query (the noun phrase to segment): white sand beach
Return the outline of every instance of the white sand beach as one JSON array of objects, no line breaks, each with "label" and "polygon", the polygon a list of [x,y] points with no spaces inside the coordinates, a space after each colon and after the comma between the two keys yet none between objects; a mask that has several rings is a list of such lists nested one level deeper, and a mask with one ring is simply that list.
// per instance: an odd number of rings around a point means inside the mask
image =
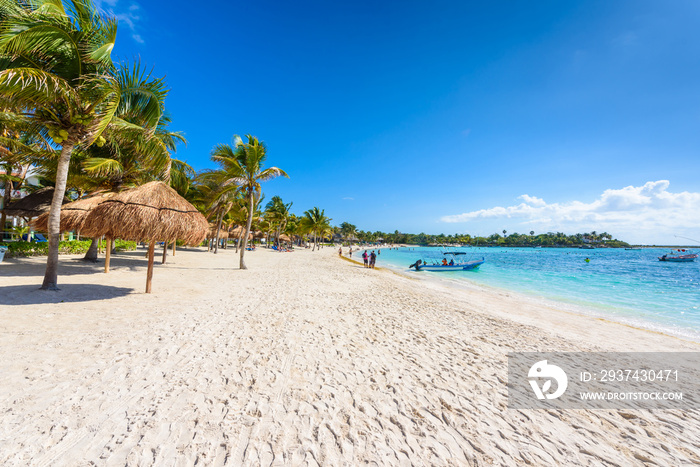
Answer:
[{"label": "white sand beach", "polygon": [[9,465],[464,465],[682,465],[700,462],[700,413],[663,410],[647,411],[578,410],[556,411],[506,409],[507,353],[514,351],[700,351],[700,345],[664,335],[541,306],[516,295],[475,289],[459,290],[398,275],[388,270],[369,270],[337,257],[337,248],[279,253],[262,249],[245,255],[249,270],[241,271],[232,248],[215,255],[193,247],[168,257],[167,265],[156,265],[152,295],[143,294],[146,270],[145,250],[114,255],[110,274],[101,273],[102,264],[85,264],[76,257],[61,257],[58,292],[39,292],[45,258],[4,260],[0,267],[0,464]]}]

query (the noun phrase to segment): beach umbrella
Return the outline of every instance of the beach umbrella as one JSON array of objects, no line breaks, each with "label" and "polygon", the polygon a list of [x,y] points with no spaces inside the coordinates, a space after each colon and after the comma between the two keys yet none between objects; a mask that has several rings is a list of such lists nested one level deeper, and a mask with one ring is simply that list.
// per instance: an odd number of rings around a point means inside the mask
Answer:
[{"label": "beach umbrella", "polygon": [[287,242],[291,242],[292,240],[289,236],[285,234],[281,234],[279,237],[280,240],[283,241]]},{"label": "beach umbrella", "polygon": [[[112,192],[96,192],[85,198],[69,203],[63,205],[61,211],[59,232],[74,231],[80,234],[87,217],[93,209],[105,200],[110,198],[116,194]],[[43,232],[48,232],[48,224],[49,212],[46,212],[30,223],[34,229]],[[111,253],[111,238],[107,238],[105,268],[105,273],[109,272],[109,268]],[[95,239],[101,235],[96,235]]]},{"label": "beach umbrella", "polygon": [[123,191],[104,201],[94,208],[86,218],[83,227],[84,231],[94,235],[104,235],[108,238],[119,238],[128,240],[149,242],[146,293],[151,293],[155,244],[158,240],[166,242],[178,239],[189,245],[198,245],[205,239],[208,231],[208,224],[204,216],[192,205],[183,198],[173,189],[163,182],[155,181],[136,188]]},{"label": "beach umbrella", "polygon": [[[47,187],[36,191],[16,201],[9,203],[3,210],[7,216],[31,218],[37,217],[49,211],[53,197],[54,187]],[[67,203],[71,200],[65,196],[63,203]]]},{"label": "beach umbrella", "polygon": [[238,237],[242,234],[244,230],[242,226],[237,226],[229,230],[229,234],[234,237]]},{"label": "beach umbrella", "polygon": [[[98,205],[105,200],[115,195],[115,193],[109,192],[99,192],[78,200],[63,205],[61,210],[60,223],[60,232],[71,231],[80,232],[89,213]],[[47,210],[29,224],[35,229],[42,232],[48,232],[48,220],[49,214]]]}]

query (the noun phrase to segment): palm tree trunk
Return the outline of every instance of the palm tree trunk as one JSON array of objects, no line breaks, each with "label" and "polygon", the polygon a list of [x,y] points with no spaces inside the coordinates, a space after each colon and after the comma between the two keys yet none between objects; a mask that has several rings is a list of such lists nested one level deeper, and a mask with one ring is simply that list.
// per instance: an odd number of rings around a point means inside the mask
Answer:
[{"label": "palm tree trunk", "polygon": [[317,244],[317,235],[315,231],[314,232],[314,246],[312,250],[313,251],[315,251]]},{"label": "palm tree trunk", "polygon": [[217,228],[215,240],[215,244],[214,253],[216,254],[218,253],[219,239],[220,232],[222,220],[223,220],[223,213],[219,213],[217,221]]},{"label": "palm tree trunk", "polygon": [[254,211],[253,207],[254,201],[254,194],[251,188],[249,198],[248,217],[246,227],[243,238],[242,245],[240,253],[240,262],[239,269],[247,269],[244,260],[244,255],[246,250],[247,242],[252,222]]},{"label": "palm tree trunk", "polygon": [[106,250],[105,267],[104,272],[107,273],[109,272],[111,253],[112,248],[111,247],[112,239],[108,237],[106,239]]},{"label": "palm tree trunk", "polygon": [[[5,190],[3,202],[3,208],[6,208],[11,201],[11,193],[12,183],[8,180],[5,184]],[[5,226],[7,219],[4,209],[1,215],[0,226],[0,242],[3,239],[1,235],[5,230]]]},{"label": "palm tree trunk", "polygon": [[90,246],[83,259],[86,261],[97,262],[98,258],[98,244],[99,238],[92,238]]},{"label": "palm tree trunk", "polygon": [[71,141],[63,145],[57,168],[55,187],[49,214],[48,225],[49,246],[47,264],[44,279],[40,290],[58,290],[57,280],[60,227],[60,218],[61,208],[66,189],[69,164],[73,148],[75,143]]},{"label": "palm tree trunk", "polygon": [[146,289],[146,293],[151,293],[151,288],[153,272],[155,241],[151,240],[149,244],[148,255],[148,263],[147,276]]}]

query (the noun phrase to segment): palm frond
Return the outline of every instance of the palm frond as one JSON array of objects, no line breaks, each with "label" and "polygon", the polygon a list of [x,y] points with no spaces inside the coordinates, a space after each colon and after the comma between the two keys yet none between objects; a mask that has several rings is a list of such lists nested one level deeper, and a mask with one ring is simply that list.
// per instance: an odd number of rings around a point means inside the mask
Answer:
[{"label": "palm frond", "polygon": [[103,176],[117,175],[123,172],[124,168],[120,162],[116,160],[107,158],[92,157],[84,161],[82,164],[83,169],[89,174],[95,176]]},{"label": "palm frond", "polygon": [[48,107],[53,105],[57,102],[61,102],[67,105],[80,101],[80,97],[72,86],[65,80],[57,76],[39,69],[29,68],[16,68],[0,71],[0,94],[12,99],[18,100],[28,105],[39,107]]}]

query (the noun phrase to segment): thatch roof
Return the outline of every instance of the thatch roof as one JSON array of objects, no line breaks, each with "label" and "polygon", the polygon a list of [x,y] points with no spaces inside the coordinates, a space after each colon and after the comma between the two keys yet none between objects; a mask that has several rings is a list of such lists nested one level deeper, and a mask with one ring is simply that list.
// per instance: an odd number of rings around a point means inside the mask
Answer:
[{"label": "thatch roof", "polygon": [[236,237],[238,237],[243,233],[244,229],[243,227],[239,225],[229,230],[229,232],[230,236],[238,238]]},{"label": "thatch roof", "polygon": [[[212,223],[209,224],[209,229],[207,234],[207,238],[213,239],[216,238],[217,228],[216,224]],[[221,228],[219,232],[219,239],[228,239],[229,237],[229,233],[225,228]]]},{"label": "thatch roof", "polygon": [[[54,192],[54,187],[47,187],[39,190],[9,204],[3,211],[9,216],[16,216],[30,218],[40,216],[41,214],[49,211],[51,205]],[[70,201],[68,198],[64,198],[64,204]]]},{"label": "thatch roof", "polygon": [[[105,200],[113,197],[116,193],[108,192],[97,192],[88,197],[69,203],[63,205],[61,210],[60,227],[60,232],[71,231],[81,232],[84,223],[91,211],[97,206]],[[30,223],[35,230],[42,232],[48,232],[48,219],[49,213],[46,212]]]},{"label": "thatch roof", "polygon": [[289,236],[285,234],[281,234],[279,237],[280,240],[283,241],[287,242],[291,242],[292,240]]},{"label": "thatch roof", "polygon": [[209,227],[205,217],[192,205],[183,198],[172,188],[160,181],[154,181],[136,188],[130,189],[117,194],[96,206],[88,216],[83,226],[83,234],[92,236],[105,235],[112,238],[140,241],[165,241],[178,239],[189,245],[197,245],[205,239]]}]

